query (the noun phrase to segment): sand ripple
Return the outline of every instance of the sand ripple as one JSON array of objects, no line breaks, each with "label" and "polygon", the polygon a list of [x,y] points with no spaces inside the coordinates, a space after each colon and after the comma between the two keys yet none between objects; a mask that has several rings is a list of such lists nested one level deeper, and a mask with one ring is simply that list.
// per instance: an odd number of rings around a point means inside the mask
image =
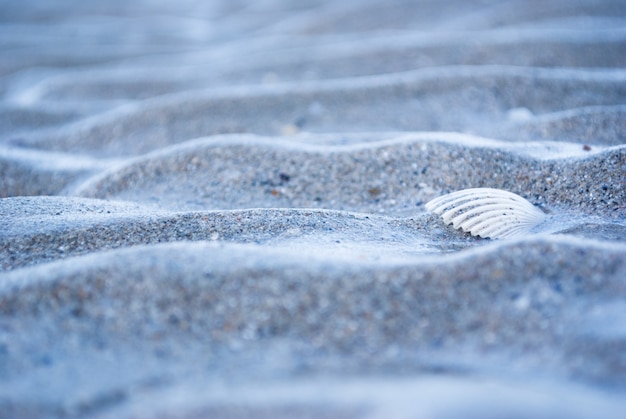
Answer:
[{"label": "sand ripple", "polygon": [[[93,2],[75,3],[8,1],[0,14],[0,46],[6,59],[0,60],[0,417],[272,417],[617,417],[624,413],[626,325],[626,8],[622,1],[495,1],[262,1]],[[423,205],[438,195],[470,187],[501,188],[521,195],[546,213],[546,220],[526,236],[510,241],[485,240],[448,228]]]}]

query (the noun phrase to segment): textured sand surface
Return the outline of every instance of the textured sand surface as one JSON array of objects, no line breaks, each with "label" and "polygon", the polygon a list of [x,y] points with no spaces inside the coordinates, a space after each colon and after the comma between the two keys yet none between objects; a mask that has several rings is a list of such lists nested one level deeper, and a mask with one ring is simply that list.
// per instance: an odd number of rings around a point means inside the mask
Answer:
[{"label": "textured sand surface", "polygon": [[[620,418],[626,410],[626,3],[615,0],[593,1],[285,1],[70,2],[26,0],[0,4],[0,378],[0,417],[183,418],[446,418],[523,417]],[[547,219],[527,235],[513,240],[483,240],[450,228],[423,207],[426,202],[445,193],[472,187],[500,188],[519,194],[545,212]]]}]

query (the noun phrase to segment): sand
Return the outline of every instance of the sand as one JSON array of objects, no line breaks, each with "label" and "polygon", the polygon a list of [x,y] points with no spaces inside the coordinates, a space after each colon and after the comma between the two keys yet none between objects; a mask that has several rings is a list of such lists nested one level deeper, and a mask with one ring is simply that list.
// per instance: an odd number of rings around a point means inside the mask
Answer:
[{"label": "sand", "polygon": [[[97,2],[69,5],[63,2],[8,2],[0,16],[0,44],[7,58],[0,66],[0,417],[184,418],[285,418],[620,417],[626,407],[626,54],[626,7],[619,1],[584,2],[406,1],[268,2]],[[500,188],[519,194],[545,212],[546,220],[526,235],[512,240],[486,240],[452,229],[423,207],[427,201],[443,194],[470,187]]]}]

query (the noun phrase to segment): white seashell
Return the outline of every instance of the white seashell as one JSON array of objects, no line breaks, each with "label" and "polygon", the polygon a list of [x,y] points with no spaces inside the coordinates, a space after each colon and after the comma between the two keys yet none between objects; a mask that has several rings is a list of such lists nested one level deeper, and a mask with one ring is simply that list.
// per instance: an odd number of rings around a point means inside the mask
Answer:
[{"label": "white seashell", "polygon": [[522,197],[507,191],[489,188],[474,188],[454,192],[434,199],[425,204],[426,209],[441,216],[444,222],[473,235],[494,239],[515,237],[526,233],[546,219],[544,213]]}]

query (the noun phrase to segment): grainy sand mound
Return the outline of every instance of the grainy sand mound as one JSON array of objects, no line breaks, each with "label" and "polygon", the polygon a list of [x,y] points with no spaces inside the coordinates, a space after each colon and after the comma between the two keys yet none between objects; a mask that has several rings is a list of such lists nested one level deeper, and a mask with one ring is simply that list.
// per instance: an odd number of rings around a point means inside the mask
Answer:
[{"label": "grainy sand mound", "polygon": [[[621,418],[626,408],[626,50],[626,5],[619,1],[356,1],[164,2],[26,2],[6,1],[0,14],[0,45],[7,58],[0,63],[0,417],[185,418],[392,418],[519,417]],[[449,192],[474,187],[500,188],[521,195],[545,213],[545,221],[515,240],[484,240],[453,229],[425,209],[425,202]]]}]

